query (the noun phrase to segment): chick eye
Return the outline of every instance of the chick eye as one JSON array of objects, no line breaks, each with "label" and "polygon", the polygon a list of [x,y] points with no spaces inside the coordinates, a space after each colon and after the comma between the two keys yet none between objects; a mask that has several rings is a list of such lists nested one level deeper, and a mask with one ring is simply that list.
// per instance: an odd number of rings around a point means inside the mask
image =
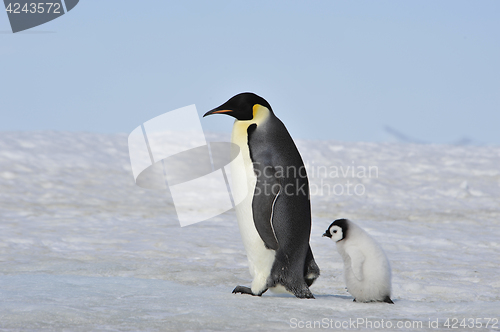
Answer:
[{"label": "chick eye", "polygon": [[334,230],[333,233],[337,233],[337,230]]}]

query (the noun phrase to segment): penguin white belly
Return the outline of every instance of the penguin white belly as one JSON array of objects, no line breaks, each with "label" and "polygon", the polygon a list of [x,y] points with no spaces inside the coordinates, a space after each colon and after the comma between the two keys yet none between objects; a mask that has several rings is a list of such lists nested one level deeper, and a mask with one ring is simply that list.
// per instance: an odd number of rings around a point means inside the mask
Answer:
[{"label": "penguin white belly", "polygon": [[366,257],[362,265],[361,271],[363,279],[359,280],[354,271],[351,257],[347,256],[343,256],[345,265],[344,269],[346,285],[348,290],[355,298],[359,302],[369,302],[375,300],[381,301],[391,293],[391,277],[390,266],[387,258],[381,248],[371,238],[363,236],[363,243],[366,247],[362,249],[362,254]]},{"label": "penguin white belly", "polygon": [[258,233],[254,223],[252,208],[252,203],[257,179],[255,175],[252,161],[251,161],[247,138],[247,121],[236,121],[233,128],[232,137],[232,142],[240,147],[245,167],[242,168],[237,165],[231,168],[231,178],[234,189],[238,191],[247,189],[247,194],[244,200],[236,206],[236,213],[239,227],[249,263],[249,269],[253,279],[251,289],[254,294],[258,294],[267,288],[267,283],[275,258],[275,251],[266,248],[264,242]]}]

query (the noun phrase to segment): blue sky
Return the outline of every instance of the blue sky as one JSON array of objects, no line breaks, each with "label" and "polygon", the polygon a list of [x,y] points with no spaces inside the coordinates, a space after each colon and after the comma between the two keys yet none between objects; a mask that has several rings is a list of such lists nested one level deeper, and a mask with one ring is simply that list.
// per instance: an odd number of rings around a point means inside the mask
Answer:
[{"label": "blue sky", "polygon": [[[23,32],[12,34],[6,13],[0,14],[0,131],[60,130],[113,133],[130,132],[141,123],[170,110],[196,103],[200,115],[224,102],[238,92],[252,91],[266,98],[294,138],[348,141],[394,141],[395,137],[384,128],[389,127],[417,140],[432,143],[451,143],[466,137],[479,144],[500,144],[500,1],[316,1],[312,2],[286,1],[108,1],[82,0],[72,11],[53,21]],[[201,120],[206,131],[230,132],[233,120],[226,116],[213,116]]]}]

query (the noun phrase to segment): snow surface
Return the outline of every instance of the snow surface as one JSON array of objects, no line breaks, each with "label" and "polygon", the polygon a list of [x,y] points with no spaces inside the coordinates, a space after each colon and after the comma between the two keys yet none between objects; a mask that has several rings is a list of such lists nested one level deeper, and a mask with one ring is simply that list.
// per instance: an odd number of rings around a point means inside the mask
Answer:
[{"label": "snow surface", "polygon": [[[371,143],[351,143],[328,141],[297,141],[298,147],[309,170],[312,195],[313,223],[311,246],[322,274],[311,288],[316,300],[301,300],[285,294],[266,293],[261,298],[230,294],[235,285],[250,285],[251,280],[234,212],[230,211],[211,220],[182,228],[178,225],[174,207],[167,192],[146,190],[134,185],[127,148],[127,135],[113,135],[55,132],[0,132],[0,329],[8,331],[26,330],[105,331],[162,330],[175,331],[194,330],[289,331],[319,321],[331,320],[341,322],[358,319],[391,322],[395,330],[412,330],[395,327],[398,322],[409,324],[421,321],[423,325],[413,330],[435,331],[428,323],[439,318],[439,330],[448,318],[500,318],[500,147]],[[394,305],[354,303],[346,291],[342,275],[342,262],[331,240],[320,237],[331,221],[342,217],[351,219],[366,230],[382,245],[392,264]],[[466,330],[500,330],[500,323],[492,327]],[[372,174],[362,174],[362,168],[372,167]],[[221,140],[218,135],[209,135],[209,141]],[[356,329],[369,330],[369,326],[359,325]],[[327,192],[336,185],[336,192]]]}]

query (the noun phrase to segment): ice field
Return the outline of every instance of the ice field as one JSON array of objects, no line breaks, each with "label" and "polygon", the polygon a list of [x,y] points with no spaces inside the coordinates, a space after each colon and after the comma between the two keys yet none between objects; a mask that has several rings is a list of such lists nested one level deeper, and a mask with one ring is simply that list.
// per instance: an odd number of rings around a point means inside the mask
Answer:
[{"label": "ice field", "polygon": [[[181,228],[167,192],[149,191],[134,185],[129,159],[126,134],[113,135],[57,132],[2,132],[0,136],[0,330],[5,331],[247,331],[338,330],[342,327],[355,330],[385,329],[430,331],[447,330],[446,321],[461,330],[500,331],[500,147],[482,146],[426,145],[392,143],[352,143],[333,141],[296,141],[307,167],[311,185],[313,222],[311,246],[322,275],[311,288],[316,300],[303,300],[284,294],[265,293],[262,298],[230,293],[236,285],[250,285],[251,279],[234,212],[230,211],[211,220]],[[348,218],[360,225],[382,245],[392,265],[394,305],[354,303],[346,291],[342,273],[343,264],[332,241],[321,236],[329,224],[336,218]],[[216,142],[220,137],[212,134],[208,139]]]}]

